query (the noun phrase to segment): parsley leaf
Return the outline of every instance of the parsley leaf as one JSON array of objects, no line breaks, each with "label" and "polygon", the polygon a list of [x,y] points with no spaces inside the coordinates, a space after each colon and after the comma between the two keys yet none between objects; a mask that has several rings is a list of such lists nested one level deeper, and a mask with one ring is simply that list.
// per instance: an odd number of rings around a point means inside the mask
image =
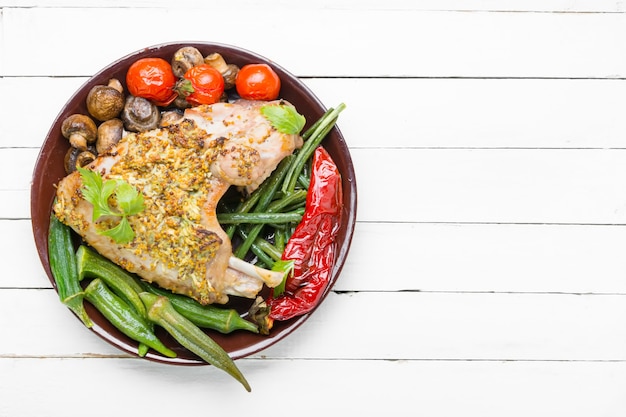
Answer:
[{"label": "parsley leaf", "polygon": [[287,278],[294,275],[295,260],[277,260],[272,267],[272,271],[284,272],[283,281],[277,286],[273,290],[273,296],[276,297],[284,292]]},{"label": "parsley leaf", "polygon": [[123,213],[127,216],[137,214],[144,210],[144,198],[142,194],[138,192],[135,188],[125,181],[119,180],[116,192],[117,202]]},{"label": "parsley leaf", "polygon": [[111,238],[118,243],[123,244],[131,242],[134,238],[135,235],[125,215],[118,224],[118,225],[110,229],[106,230],[102,230],[97,233],[107,236]]},{"label": "parsley leaf", "polygon": [[[83,197],[93,205],[93,219],[94,223],[104,216],[113,216],[121,218],[118,224],[113,228],[106,230],[99,230],[98,233],[110,237],[118,243],[127,243],[133,240],[135,235],[126,217],[137,214],[144,210],[144,196],[140,193],[126,181],[119,179],[114,179],[103,181],[102,176],[98,172],[83,168],[78,168],[83,184],[81,191]],[[119,211],[110,206],[109,200],[114,195]]]},{"label": "parsley leaf", "polygon": [[297,112],[292,106],[286,105],[263,105],[260,110],[263,115],[272,125],[276,129],[281,133],[290,134],[298,134],[304,126],[306,122],[305,117]]}]

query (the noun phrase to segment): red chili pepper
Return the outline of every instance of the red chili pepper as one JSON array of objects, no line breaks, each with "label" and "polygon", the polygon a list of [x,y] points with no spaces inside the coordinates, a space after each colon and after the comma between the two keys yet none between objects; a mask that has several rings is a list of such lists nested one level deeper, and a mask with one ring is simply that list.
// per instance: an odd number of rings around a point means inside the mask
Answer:
[{"label": "red chili pepper", "polygon": [[342,203],[342,194],[341,177],[336,165],[324,147],[318,147],[313,155],[312,176],[308,192],[304,215],[301,222],[295,230],[288,242],[282,256],[283,260],[294,260],[294,272],[287,279],[284,293],[267,301],[270,308],[270,318],[276,320],[286,320],[309,312],[316,306],[327,289],[330,281],[336,253],[336,233],[340,226]]}]

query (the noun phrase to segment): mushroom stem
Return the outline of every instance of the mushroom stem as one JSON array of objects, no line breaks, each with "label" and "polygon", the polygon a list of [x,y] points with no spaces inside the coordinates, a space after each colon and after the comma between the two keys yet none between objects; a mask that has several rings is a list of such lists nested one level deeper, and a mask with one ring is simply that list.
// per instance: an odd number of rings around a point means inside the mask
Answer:
[{"label": "mushroom stem", "polygon": [[228,66],[221,54],[217,53],[213,53],[204,58],[204,62],[209,65],[210,65],[216,69],[221,73],[225,72],[228,68]]},{"label": "mushroom stem", "polygon": [[72,146],[82,150],[86,150],[88,146],[92,144],[96,141],[97,129],[95,122],[88,116],[80,114],[73,114],[64,119],[61,127],[62,135],[69,140]]}]

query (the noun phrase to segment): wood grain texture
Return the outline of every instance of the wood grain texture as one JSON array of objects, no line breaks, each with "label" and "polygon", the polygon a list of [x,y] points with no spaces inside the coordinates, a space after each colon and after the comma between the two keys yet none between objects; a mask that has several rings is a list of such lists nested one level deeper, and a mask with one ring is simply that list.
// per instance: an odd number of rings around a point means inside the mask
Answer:
[{"label": "wood grain texture", "polygon": [[[626,60],[620,40],[626,37],[626,15],[621,13],[549,13],[413,11],[409,10],[314,9],[306,12],[290,9],[280,11],[280,31],[276,34],[295,33],[299,36],[280,36],[280,42],[268,42],[267,36],[250,36],[249,33],[263,33],[276,18],[276,10],[237,10],[237,23],[247,30],[232,30],[232,10],[165,8],[3,8],[3,33],[5,44],[1,51],[2,76],[89,76],[114,60],[145,47],[174,40],[170,31],[153,31],[153,21],[183,21],[192,15],[201,16],[210,13],[211,25],[187,25],[176,34],[174,41],[201,40],[238,45],[272,59],[298,76],[355,77],[458,77],[619,78],[626,74]],[[93,31],[93,16],[102,21],[132,20],[132,25],[121,31]],[[59,46],[69,46],[80,58],[70,58],[71,64],[57,58]],[[54,36],[41,36],[32,27],[45,27],[54,21]],[[302,26],[316,28],[331,28],[335,30],[302,30]],[[24,45],[36,46],[36,52]],[[359,37],[358,42],[353,41],[355,33]]]},{"label": "wood grain texture", "polygon": [[[500,1],[318,0],[295,2],[282,0],[187,1],[184,5],[162,0],[0,0],[0,254],[0,416],[82,415],[107,416],[120,413],[118,403],[143,413],[240,415],[267,411],[266,404],[275,404],[275,415],[315,416],[329,414],[511,417],[596,416],[623,417],[626,413],[626,258],[623,250],[626,234],[626,6],[623,1],[595,0]],[[279,344],[237,362],[253,387],[251,395],[216,368],[167,366],[128,356],[89,332],[59,301],[36,255],[30,224],[30,179],[39,148],[62,105],[95,72],[117,58],[152,44],[186,39],[232,43],[269,57],[303,79],[327,107],[347,103],[339,122],[354,161],[359,194],[357,223],[350,255],[332,292],[306,323]],[[209,23],[179,25],[177,31],[154,31],[154,22],[187,21],[191,15]],[[121,31],[93,31],[95,21],[133,22]],[[60,385],[77,389],[70,406],[58,393]]]},{"label": "wood grain texture", "polygon": [[[74,400],[73,407],[64,408],[64,415],[71,417],[84,415],[85,410],[76,405],[89,406],[91,416],[108,416],[114,407],[93,403],[105,395],[114,395],[120,404],[127,404],[130,409],[148,413],[196,413],[203,407],[239,415],[246,414],[277,395],[275,386],[297,385],[298,389],[281,399],[279,414],[287,415],[297,409],[301,416],[313,416],[329,413],[354,413],[357,409],[361,415],[370,416],[389,414],[396,416],[426,415],[436,417],[459,415],[502,416],[523,417],[528,416],[549,417],[560,414],[617,416],[616,410],[622,410],[626,405],[621,388],[626,384],[626,368],[623,363],[603,362],[417,361],[357,361],[311,360],[307,361],[250,359],[240,361],[240,366],[252,385],[252,393],[247,394],[230,378],[211,367],[166,367],[135,359],[63,358],[25,359],[8,358],[0,360],[0,373],[14,376],[0,379],[0,391],[13,400],[0,404],[0,413],[19,410],[22,417],[38,417],[65,406],[67,400],[57,396],[58,372],[63,372],[63,379],[89,386],[91,394]],[[168,396],[190,398],[194,401],[163,400],[163,396],[147,395],[145,391],[158,390],[168,387]],[[32,400],[32,393],[37,393],[38,402]]]}]

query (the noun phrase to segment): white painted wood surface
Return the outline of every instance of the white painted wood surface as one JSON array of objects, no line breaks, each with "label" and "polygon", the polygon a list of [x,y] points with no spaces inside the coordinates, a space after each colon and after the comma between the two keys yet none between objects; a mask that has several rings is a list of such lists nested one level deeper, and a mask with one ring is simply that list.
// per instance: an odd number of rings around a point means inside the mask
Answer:
[{"label": "white painted wood surface", "polygon": [[[183,2],[153,1],[0,0],[0,252],[0,417],[61,415],[196,414],[242,415],[261,413],[311,416],[329,412],[353,415],[488,416],[625,416],[626,412],[626,66],[626,6],[623,1],[563,0],[535,1],[284,1]],[[133,51],[164,41],[207,40],[234,44],[265,55],[302,78],[328,107],[346,102],[339,124],[354,159],[359,192],[358,220],[350,255],[333,292],[304,326],[276,345],[237,362],[254,389],[250,394],[213,367],[181,367],[161,365],[124,355],[88,331],[59,303],[37,258],[30,228],[29,191],[32,168],[45,134],[64,102],[88,77],[110,62]],[[110,20],[116,27],[95,28]]]}]

